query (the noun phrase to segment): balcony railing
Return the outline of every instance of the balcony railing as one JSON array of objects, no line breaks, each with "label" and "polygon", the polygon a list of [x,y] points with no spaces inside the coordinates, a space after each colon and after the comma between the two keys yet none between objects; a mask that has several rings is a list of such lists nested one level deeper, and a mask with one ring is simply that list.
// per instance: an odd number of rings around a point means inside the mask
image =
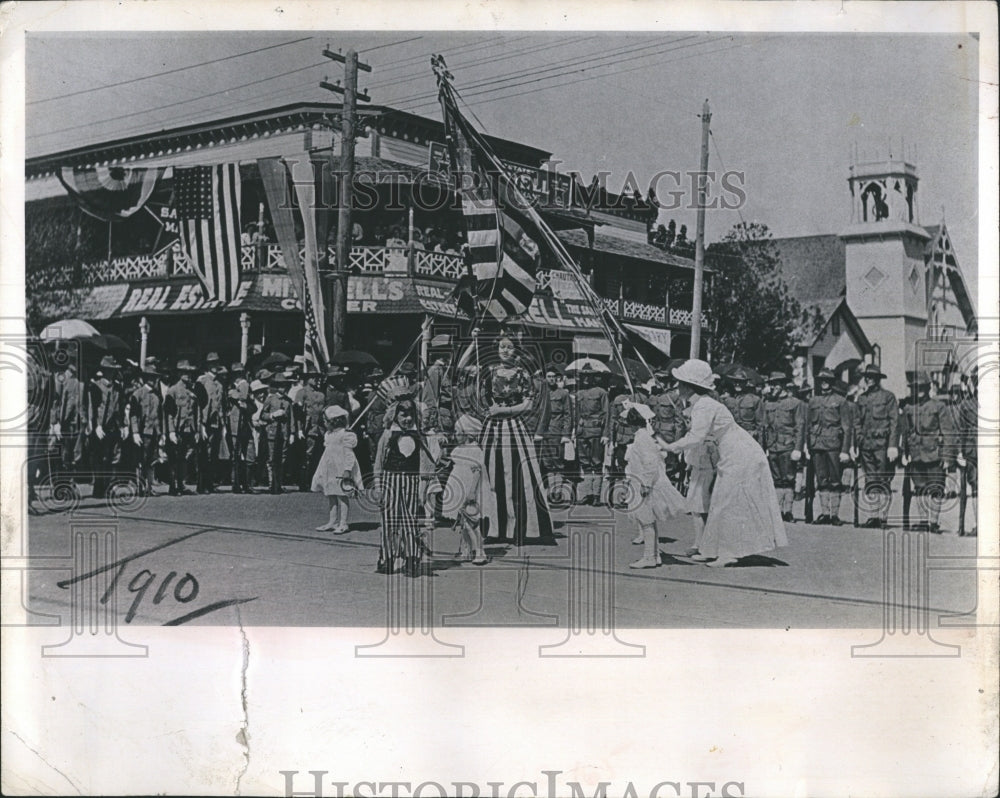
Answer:
[{"label": "balcony railing", "polygon": [[[178,243],[171,248],[155,254],[120,257],[84,265],[76,269],[70,264],[60,264],[28,274],[29,286],[34,290],[87,286],[165,278],[173,276],[194,274],[194,267]],[[368,275],[386,274],[411,275],[408,246],[355,246],[350,251],[349,268],[352,272]],[[692,311],[658,304],[604,297],[599,297],[604,306],[621,319],[634,322],[687,327],[691,325]],[[466,271],[461,255],[413,249],[412,258],[412,276],[456,280]],[[277,244],[244,245],[241,249],[241,269],[246,273],[286,271],[283,253]],[[551,290],[550,272],[542,269],[537,276],[537,287],[543,291]],[[328,252],[331,265],[336,263],[335,249],[331,247]],[[303,260],[306,251],[303,247],[298,254]],[[703,313],[702,324],[707,324]]]}]

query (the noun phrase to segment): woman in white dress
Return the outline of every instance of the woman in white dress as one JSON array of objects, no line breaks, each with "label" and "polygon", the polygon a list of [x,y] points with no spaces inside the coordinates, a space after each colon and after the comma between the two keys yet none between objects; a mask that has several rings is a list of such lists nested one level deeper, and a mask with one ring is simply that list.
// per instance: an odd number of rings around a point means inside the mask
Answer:
[{"label": "woman in white dress", "polygon": [[667,451],[679,452],[691,449],[707,441],[715,441],[719,454],[716,479],[712,489],[706,523],[699,545],[700,553],[693,557],[714,567],[732,565],[740,558],[769,551],[788,544],[766,455],[751,435],[741,428],[722,404],[708,394],[713,390],[714,375],[709,364],[693,358],[671,372],[679,383],[679,396],[691,407],[691,429],[686,435],[665,447]]}]

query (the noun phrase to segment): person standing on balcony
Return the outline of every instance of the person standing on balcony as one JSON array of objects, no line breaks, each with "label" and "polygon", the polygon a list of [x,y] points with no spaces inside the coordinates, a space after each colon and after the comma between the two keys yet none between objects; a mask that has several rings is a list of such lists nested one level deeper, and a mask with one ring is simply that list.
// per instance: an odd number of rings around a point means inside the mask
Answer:
[{"label": "person standing on balcony", "polygon": [[161,376],[147,361],[147,366],[140,376],[140,384],[130,396],[130,431],[136,452],[136,476],[140,495],[149,497],[156,495],[153,489],[153,467],[158,455],[158,449],[163,440],[163,403],[158,388],[158,381]]},{"label": "person standing on balcony", "polygon": [[187,359],[178,361],[176,369],[178,376],[176,381],[167,392],[164,404],[164,425],[168,441],[167,446],[171,480],[169,493],[173,496],[185,495],[190,493],[185,487],[187,459],[195,449],[200,440],[205,437],[201,409],[192,387],[194,374],[197,370]]},{"label": "person standing on balcony", "polygon": [[219,354],[211,351],[206,358],[203,372],[197,379],[194,388],[201,409],[202,421],[206,434],[197,446],[197,493],[208,494],[215,491],[222,431],[223,397],[223,387],[216,378],[216,370],[220,364]]},{"label": "person standing on balcony", "polygon": [[108,487],[121,461],[122,451],[122,431],[124,424],[125,398],[120,366],[112,355],[102,358],[96,380],[92,383],[91,420],[89,425],[92,431],[91,448],[94,473],[93,498],[100,499],[105,498]]},{"label": "person standing on balcony", "polygon": [[589,363],[585,363],[579,373],[580,387],[577,392],[576,403],[576,421],[575,425],[577,457],[582,473],[582,479],[579,488],[578,503],[585,505],[593,505],[598,503],[605,448],[609,437],[608,392],[597,384],[597,375]]}]

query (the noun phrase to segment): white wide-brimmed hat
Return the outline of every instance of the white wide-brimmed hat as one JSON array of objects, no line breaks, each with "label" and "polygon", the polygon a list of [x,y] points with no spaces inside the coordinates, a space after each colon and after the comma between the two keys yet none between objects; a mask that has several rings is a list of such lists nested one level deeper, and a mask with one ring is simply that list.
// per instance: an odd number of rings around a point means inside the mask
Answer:
[{"label": "white wide-brimmed hat", "polygon": [[689,359],[671,372],[676,380],[713,391],[716,376],[707,362],[699,359]]}]

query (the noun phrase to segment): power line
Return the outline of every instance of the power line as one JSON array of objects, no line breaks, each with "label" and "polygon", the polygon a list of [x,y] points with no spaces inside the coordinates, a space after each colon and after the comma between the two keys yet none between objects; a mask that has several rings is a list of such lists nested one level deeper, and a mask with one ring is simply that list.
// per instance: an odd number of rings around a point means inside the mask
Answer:
[{"label": "power line", "polygon": [[269,50],[275,49],[310,40],[315,37],[309,36],[281,43],[258,48],[223,57],[147,75],[75,91],[60,95],[28,101],[25,105],[33,105],[68,98],[117,87],[145,80],[177,73],[208,65],[222,62]]},{"label": "power line", "polygon": [[380,45],[360,51],[359,52],[367,53],[372,52],[377,50],[423,39],[423,35],[414,37],[385,44]]}]

